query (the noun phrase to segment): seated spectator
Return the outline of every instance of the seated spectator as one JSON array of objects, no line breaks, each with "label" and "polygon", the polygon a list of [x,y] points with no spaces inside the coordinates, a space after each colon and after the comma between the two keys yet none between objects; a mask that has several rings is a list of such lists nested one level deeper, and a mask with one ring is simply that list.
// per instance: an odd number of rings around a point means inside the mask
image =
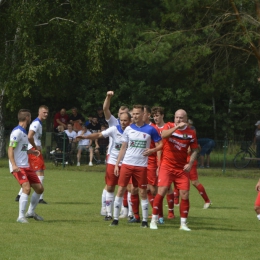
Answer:
[{"label": "seated spectator", "polygon": [[77,131],[81,130],[81,124],[85,121],[83,116],[79,113],[78,112],[77,108],[75,107],[72,108],[72,113],[69,118],[69,122],[73,124],[73,127],[74,131],[79,132]]},{"label": "seated spectator", "polygon": [[80,137],[90,135],[91,133],[84,124],[81,127],[82,130],[79,131],[77,135],[77,140],[79,140],[78,145],[77,162],[77,166],[80,166],[81,153],[85,150],[85,151],[89,152],[89,156],[90,160],[89,162],[89,166],[93,166],[92,159],[93,161],[93,155],[92,140],[87,139],[83,139]]},{"label": "seated spectator", "polygon": [[97,118],[98,122],[100,125],[104,125],[108,123],[106,121],[105,119],[104,112],[102,107],[98,107],[97,110]]},{"label": "seated spectator", "polygon": [[209,138],[201,138],[199,139],[198,140],[198,144],[199,144],[201,148],[200,155],[200,168],[204,168],[205,166],[204,164],[205,158],[206,155],[206,167],[209,168],[210,166],[210,154],[214,147],[215,147],[215,141]]},{"label": "seated spectator", "polygon": [[88,120],[85,122],[85,126],[88,126],[92,121],[92,116],[88,116]]},{"label": "seated spectator", "polygon": [[77,133],[73,130],[73,126],[70,122],[69,124],[68,122],[67,127],[69,129],[65,130],[65,132],[69,138],[69,140],[71,148],[71,152],[73,152],[75,150],[76,146],[77,139],[76,141]]},{"label": "seated spectator", "polygon": [[[106,155],[109,142],[109,138],[106,138],[102,137],[104,138],[99,138],[97,142],[97,144],[94,151],[98,159],[97,163],[101,163],[100,156],[100,154],[102,154]],[[107,125],[101,125],[101,132],[107,129]]]},{"label": "seated spectator", "polygon": [[[101,128],[101,126],[98,122],[97,116],[92,116],[91,124],[90,122],[87,127],[91,133],[95,133],[100,132]],[[93,140],[93,141],[95,145],[95,147],[98,146],[98,139],[97,139]]]},{"label": "seated spectator", "polygon": [[67,130],[67,125],[69,121],[69,117],[66,112],[66,110],[67,109],[63,108],[59,111],[61,112],[57,112],[54,117],[53,128],[54,126],[54,132],[56,132],[57,134],[58,130],[57,127],[59,126],[63,126],[65,130],[66,128]]}]

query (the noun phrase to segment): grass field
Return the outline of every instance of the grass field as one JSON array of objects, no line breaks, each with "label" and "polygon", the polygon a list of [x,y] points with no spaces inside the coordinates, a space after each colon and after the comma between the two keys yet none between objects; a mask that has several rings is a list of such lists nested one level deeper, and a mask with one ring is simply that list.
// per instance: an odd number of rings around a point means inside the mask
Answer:
[{"label": "grass field", "polygon": [[[44,218],[44,222],[37,222],[31,219],[29,225],[16,223],[18,212],[18,204],[14,199],[19,189],[17,182],[9,172],[7,166],[7,160],[1,160],[0,165],[0,188],[1,194],[0,199],[1,211],[0,232],[1,236],[0,251],[0,259],[137,259],[256,259],[260,259],[259,252],[259,238],[260,224],[253,209],[256,196],[254,188],[260,172],[254,169],[246,172],[229,170],[226,175],[221,174],[221,169],[199,170],[201,174],[200,179],[213,203],[212,207],[207,210],[202,209],[203,201],[197,191],[191,186],[191,205],[188,222],[192,232],[179,231],[179,209],[175,208],[176,219],[168,221],[157,230],[153,230],[140,228],[140,224],[128,224],[125,220],[121,220],[118,227],[109,227],[109,223],[105,222],[100,215],[100,198],[104,183],[104,166],[95,166],[91,168],[87,166],[62,168],[47,165],[45,184],[45,199],[49,205],[38,205],[36,212]],[[164,211],[168,211],[165,206]]]}]

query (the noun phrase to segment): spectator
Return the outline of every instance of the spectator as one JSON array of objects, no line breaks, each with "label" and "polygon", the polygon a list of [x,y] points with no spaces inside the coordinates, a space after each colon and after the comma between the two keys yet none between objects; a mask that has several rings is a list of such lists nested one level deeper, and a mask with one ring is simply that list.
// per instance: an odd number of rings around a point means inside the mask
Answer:
[{"label": "spectator", "polygon": [[[97,116],[92,116],[91,124],[90,122],[87,127],[88,129],[91,133],[95,133],[100,132],[101,128],[100,124],[98,122]],[[94,144],[95,142],[95,147],[99,146],[98,145],[98,139],[93,140]]]},{"label": "spectator", "polygon": [[97,119],[99,124],[102,125],[107,124],[106,120],[105,119],[104,112],[102,107],[98,107],[97,110]]},{"label": "spectator", "polygon": [[[256,144],[256,157],[259,158],[260,158],[260,121],[257,121],[255,125],[256,127],[254,139],[253,143],[254,143],[255,146]],[[260,169],[260,160],[257,160],[257,164]]]},{"label": "spectator", "polygon": [[72,113],[69,118],[69,122],[73,124],[73,128],[75,132],[79,132],[77,131],[81,130],[81,124],[85,121],[83,116],[79,113],[78,112],[77,108],[75,107],[72,108]]},{"label": "spectator", "polygon": [[69,121],[69,117],[66,112],[66,110],[67,109],[63,108],[59,111],[61,112],[57,112],[54,117],[54,124],[53,122],[54,132],[56,132],[57,134],[58,130],[57,127],[59,126],[63,126],[65,130],[66,128],[67,130],[67,125]]},{"label": "spectator", "polygon": [[205,158],[206,155],[206,167],[209,168],[210,166],[210,154],[212,150],[215,146],[215,144],[214,140],[207,138],[201,138],[197,140],[201,148],[200,155],[200,168],[204,168],[205,166],[204,164]]},{"label": "spectator", "polygon": [[85,125],[86,126],[88,126],[92,121],[92,116],[88,116],[88,120],[86,120]]},{"label": "spectator", "polygon": [[[98,164],[99,163],[101,162],[100,158],[100,154],[102,154],[106,155],[108,146],[109,144],[109,138],[106,138],[102,137],[104,138],[99,138],[97,142],[97,144],[95,148],[95,151],[94,151],[97,156],[98,160]],[[107,125],[101,125],[101,132],[106,130],[107,129]]]},{"label": "spectator", "polygon": [[71,152],[73,152],[75,150],[76,146],[76,142],[77,142],[76,138],[77,134],[73,129],[73,125],[70,123],[68,123],[67,128],[69,129],[65,130],[65,132],[67,135],[68,136],[71,148]]},{"label": "spectator", "polygon": [[87,136],[91,134],[91,133],[84,124],[81,127],[83,128],[78,132],[77,139],[79,139],[78,145],[77,162],[77,166],[80,166],[80,162],[82,150],[89,152],[89,156],[90,160],[89,162],[89,166],[93,166],[92,159],[93,161],[93,153],[92,144],[92,140],[86,139],[82,139],[83,136]]}]

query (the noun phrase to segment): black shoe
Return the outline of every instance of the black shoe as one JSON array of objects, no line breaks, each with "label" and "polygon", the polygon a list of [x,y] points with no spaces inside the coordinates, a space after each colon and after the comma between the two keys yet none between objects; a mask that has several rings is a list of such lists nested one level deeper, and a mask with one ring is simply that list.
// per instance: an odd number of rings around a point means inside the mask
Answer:
[{"label": "black shoe", "polygon": [[141,227],[144,228],[148,228],[148,224],[147,221],[142,221]]},{"label": "black shoe", "polygon": [[117,226],[118,224],[118,220],[116,220],[114,219],[112,223],[111,222],[110,226]]},{"label": "black shoe", "polygon": [[15,201],[19,202],[20,196],[21,195],[17,195],[15,199]]},{"label": "black shoe", "polygon": [[41,204],[49,204],[47,202],[42,199],[40,199],[39,202]]},{"label": "black shoe", "polygon": [[134,216],[132,219],[128,220],[128,223],[141,223],[140,218],[136,219]]},{"label": "black shoe", "polygon": [[111,221],[112,220],[112,216],[105,216],[104,220],[107,221]]}]

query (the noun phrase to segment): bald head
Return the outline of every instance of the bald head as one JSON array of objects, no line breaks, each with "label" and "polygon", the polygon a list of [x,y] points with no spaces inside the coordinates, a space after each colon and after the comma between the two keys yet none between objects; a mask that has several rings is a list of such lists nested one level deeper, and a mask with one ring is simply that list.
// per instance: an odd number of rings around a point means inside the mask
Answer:
[{"label": "bald head", "polygon": [[176,111],[175,114],[174,122],[177,126],[181,123],[186,123],[187,126],[187,114],[185,110],[181,109],[180,109]]}]

